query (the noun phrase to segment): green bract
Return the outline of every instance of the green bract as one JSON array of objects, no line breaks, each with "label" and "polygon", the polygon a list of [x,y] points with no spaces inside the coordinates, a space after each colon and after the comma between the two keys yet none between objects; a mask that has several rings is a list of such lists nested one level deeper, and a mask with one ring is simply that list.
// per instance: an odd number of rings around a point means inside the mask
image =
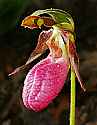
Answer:
[{"label": "green bract", "polygon": [[74,22],[71,16],[71,15],[64,11],[59,9],[54,9],[50,8],[52,9],[39,10],[34,12],[31,16],[39,16],[43,14],[47,14],[53,18],[56,23],[55,25],[58,27],[60,27],[66,30],[68,30],[72,32],[74,32]]}]

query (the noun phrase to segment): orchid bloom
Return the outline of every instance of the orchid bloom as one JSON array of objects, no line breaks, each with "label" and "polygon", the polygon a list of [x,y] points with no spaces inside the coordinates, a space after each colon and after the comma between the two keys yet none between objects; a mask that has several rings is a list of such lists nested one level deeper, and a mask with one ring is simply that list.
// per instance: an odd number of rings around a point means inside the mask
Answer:
[{"label": "orchid bloom", "polygon": [[[12,74],[16,73],[18,71],[26,66],[41,55],[45,50],[49,49],[50,51],[49,55],[34,66],[28,73],[24,82],[24,84],[22,96],[24,105],[29,109],[33,109],[35,111],[40,111],[47,107],[49,103],[51,103],[53,99],[57,96],[63,87],[67,77],[69,69],[72,68],[75,73],[78,80],[83,90],[86,90],[83,86],[82,81],[79,74],[78,67],[78,56],[76,51],[74,35],[73,36],[74,30],[74,23],[72,17],[67,13],[58,9],[48,9],[44,10],[39,10],[35,12],[31,15],[27,17],[23,20],[21,25],[25,27],[27,27],[31,29],[45,27],[49,30],[45,30],[41,32],[39,37],[37,46],[26,63],[26,64],[21,67],[17,68]],[[48,17],[43,15],[48,14]]]}]

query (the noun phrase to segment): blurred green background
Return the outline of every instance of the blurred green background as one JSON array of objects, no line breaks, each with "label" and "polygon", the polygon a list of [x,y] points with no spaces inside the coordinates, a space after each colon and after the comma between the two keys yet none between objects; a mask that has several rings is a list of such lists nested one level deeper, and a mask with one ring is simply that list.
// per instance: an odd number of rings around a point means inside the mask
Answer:
[{"label": "blurred green background", "polygon": [[[76,100],[77,98],[76,107],[76,125],[97,125],[97,94],[96,96],[97,90],[97,0],[0,0],[0,125],[69,125],[69,105],[70,101],[69,98],[70,84],[69,86],[70,80],[68,79],[62,91],[59,95],[43,112],[37,113],[28,110],[23,106],[21,96],[23,84],[24,79],[27,72],[28,71],[24,71],[11,78],[8,77],[8,74],[13,71],[13,69],[25,63],[28,59],[29,55],[35,48],[39,34],[42,31],[38,29],[33,30],[25,29],[20,26],[21,23],[24,18],[29,15],[36,10],[41,9],[52,8],[56,8],[60,9],[65,10],[71,14],[73,18],[75,23],[76,41],[77,50],[79,54],[80,62],[80,72],[84,82],[85,82],[87,90],[85,93],[80,89],[79,83],[77,83],[77,95]],[[32,66],[39,61],[40,60],[36,60],[32,65]],[[43,56],[42,58],[46,55]]]}]

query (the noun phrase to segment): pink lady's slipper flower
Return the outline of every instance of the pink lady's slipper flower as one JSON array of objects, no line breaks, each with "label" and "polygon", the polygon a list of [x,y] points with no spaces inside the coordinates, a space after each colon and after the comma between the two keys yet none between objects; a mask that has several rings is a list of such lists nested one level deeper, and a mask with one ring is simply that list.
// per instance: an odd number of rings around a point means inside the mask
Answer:
[{"label": "pink lady's slipper flower", "polygon": [[[31,55],[26,64],[19,68],[15,70],[12,74],[23,68],[33,61],[35,59],[41,55],[45,50],[49,49],[50,51],[49,55],[34,66],[28,73],[24,82],[24,84],[22,96],[24,105],[29,109],[33,109],[35,111],[40,111],[48,106],[49,102],[50,104],[54,98],[58,95],[65,83],[70,66],[71,67],[72,67],[80,83],[81,87],[85,90],[82,84],[82,83],[78,70],[78,65],[77,67],[78,61],[78,57],[76,51],[75,43],[73,34],[74,30],[74,24],[72,19],[70,15],[64,11],[63,11],[56,9],[48,9],[46,10],[40,10],[35,12],[31,15],[25,18],[22,23],[22,26],[27,27],[31,29],[44,27],[48,29],[46,32],[46,30],[41,33],[39,37],[37,46],[36,48]],[[50,17],[46,17],[42,15],[46,13]]]},{"label": "pink lady's slipper flower", "polygon": [[68,63],[68,59],[66,55],[64,57],[64,55],[61,49],[61,42],[63,42],[62,36],[61,35],[59,30],[58,32],[55,28],[52,32],[53,32],[51,36],[46,43],[48,46],[50,50],[50,54],[47,57],[47,58],[41,61],[32,68],[27,75],[24,84],[23,93],[22,95],[24,104],[27,108],[32,109],[36,111],[39,111],[45,108],[59,93],[64,85],[64,83],[66,79],[68,72],[69,67]]}]

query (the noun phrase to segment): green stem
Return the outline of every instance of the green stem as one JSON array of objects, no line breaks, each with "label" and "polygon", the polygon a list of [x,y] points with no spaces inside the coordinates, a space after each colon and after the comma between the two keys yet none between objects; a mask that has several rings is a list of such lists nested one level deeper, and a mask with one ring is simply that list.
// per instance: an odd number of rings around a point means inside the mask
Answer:
[{"label": "green stem", "polygon": [[71,69],[71,97],[70,101],[71,99],[70,106],[70,125],[75,125],[75,95],[76,97],[75,92],[75,74],[72,68]]}]

